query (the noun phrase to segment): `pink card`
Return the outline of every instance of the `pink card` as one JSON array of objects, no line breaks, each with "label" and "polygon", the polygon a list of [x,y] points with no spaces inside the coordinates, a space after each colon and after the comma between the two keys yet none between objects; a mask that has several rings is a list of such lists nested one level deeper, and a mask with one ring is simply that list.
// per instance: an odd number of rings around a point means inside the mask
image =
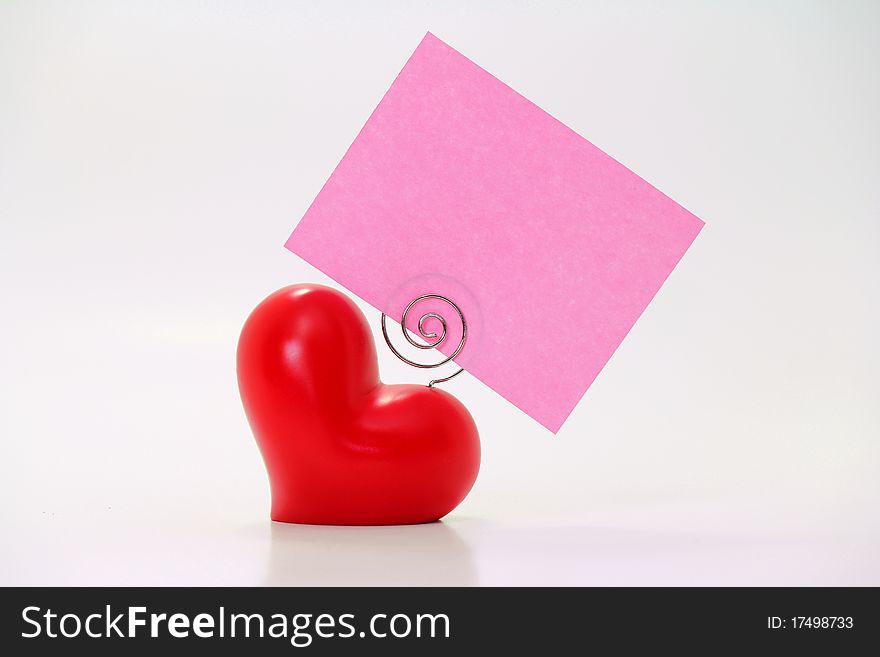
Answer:
[{"label": "pink card", "polygon": [[[702,228],[702,221],[576,133],[429,33],[417,48],[286,243],[286,247],[398,322],[407,303],[421,294],[441,294],[457,302],[467,319],[468,340],[455,362],[555,433],[561,426]],[[450,322],[450,335],[441,350],[451,355],[458,337],[448,308],[437,308]],[[420,307],[409,315],[416,320],[426,310]]]}]

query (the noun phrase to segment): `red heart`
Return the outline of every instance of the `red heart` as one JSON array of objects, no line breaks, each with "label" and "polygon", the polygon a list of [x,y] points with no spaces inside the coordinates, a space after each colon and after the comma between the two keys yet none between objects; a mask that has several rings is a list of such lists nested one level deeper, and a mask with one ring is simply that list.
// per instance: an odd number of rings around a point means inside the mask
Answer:
[{"label": "red heart", "polygon": [[459,505],[471,488],[479,471],[480,449],[478,433],[471,415],[456,398],[444,391],[419,385],[387,385],[380,383],[374,343],[364,316],[350,299],[329,287],[304,283],[284,288],[265,299],[246,320],[238,345],[237,364],[239,387],[244,407],[267,469],[272,493],[272,520],[314,524],[366,525],[419,523],[437,520]]}]

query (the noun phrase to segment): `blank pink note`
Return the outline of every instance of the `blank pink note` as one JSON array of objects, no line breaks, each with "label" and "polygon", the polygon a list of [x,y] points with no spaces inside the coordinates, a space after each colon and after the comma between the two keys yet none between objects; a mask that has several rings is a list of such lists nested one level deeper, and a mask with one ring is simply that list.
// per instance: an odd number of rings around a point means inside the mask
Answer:
[{"label": "blank pink note", "polygon": [[[547,428],[556,433],[702,228],[703,222],[582,137],[429,33],[417,48],[287,242],[286,247],[398,322],[407,303],[421,294],[442,294],[458,302],[468,322],[468,342],[456,362]],[[443,351],[451,354],[458,336],[450,309],[436,306],[449,321],[451,332]],[[416,320],[430,306],[413,309]]]}]

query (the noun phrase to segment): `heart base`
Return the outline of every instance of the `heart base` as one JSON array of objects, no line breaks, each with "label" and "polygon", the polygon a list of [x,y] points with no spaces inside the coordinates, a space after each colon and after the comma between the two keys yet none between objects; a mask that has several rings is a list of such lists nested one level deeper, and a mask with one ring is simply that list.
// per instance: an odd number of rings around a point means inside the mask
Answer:
[{"label": "heart base", "polygon": [[308,284],[285,287],[264,300],[247,319],[239,341],[237,360],[239,386],[244,408],[266,465],[272,492],[271,518],[278,522],[327,525],[375,525],[416,524],[436,521],[456,507],[470,491],[479,470],[480,446],[476,425],[466,408],[446,391],[415,385],[385,385],[379,380],[375,346],[366,319],[354,303],[332,288]]}]

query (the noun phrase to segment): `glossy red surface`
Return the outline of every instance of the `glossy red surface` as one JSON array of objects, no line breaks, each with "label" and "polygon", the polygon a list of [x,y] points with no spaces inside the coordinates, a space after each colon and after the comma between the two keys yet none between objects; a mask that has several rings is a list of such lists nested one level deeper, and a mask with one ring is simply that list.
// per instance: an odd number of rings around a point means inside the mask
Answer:
[{"label": "glossy red surface", "polygon": [[268,471],[272,494],[271,519],[284,522],[355,525],[406,524],[437,520],[459,505],[471,488],[479,471],[480,447],[477,429],[469,412],[457,399],[445,391],[420,385],[384,385],[379,379],[375,347],[366,319],[354,303],[338,291],[321,285],[305,284],[283,288],[263,301],[246,320],[238,345],[237,364],[239,387],[244,407]]}]

